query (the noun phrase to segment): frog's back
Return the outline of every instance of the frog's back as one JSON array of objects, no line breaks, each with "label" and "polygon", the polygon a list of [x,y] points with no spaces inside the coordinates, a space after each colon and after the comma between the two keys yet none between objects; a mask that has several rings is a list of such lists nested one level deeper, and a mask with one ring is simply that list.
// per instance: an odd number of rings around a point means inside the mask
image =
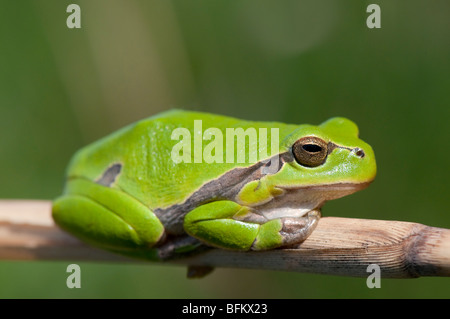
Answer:
[{"label": "frog's back", "polygon": [[[261,128],[268,128],[267,157],[273,153],[270,149],[270,127],[279,128],[279,136],[280,140],[297,126],[279,123],[249,122],[229,117],[204,113],[175,110],[159,114],[130,125],[80,150],[74,157],[69,168],[68,175],[72,177],[76,176],[95,181],[101,181],[108,169],[114,167],[120,169],[110,170],[108,174],[112,172],[118,176],[107,177],[112,183],[108,186],[119,189],[133,196],[152,209],[163,208],[186,199],[202,185],[218,177],[237,166],[249,166],[249,163],[225,163],[225,142],[223,142],[224,163],[193,163],[194,137],[194,120],[201,120],[202,130],[201,135],[207,129],[212,127],[221,129],[225,140],[226,128],[241,128],[245,130],[251,127],[257,130]],[[172,132],[178,128],[185,128],[191,133],[191,162],[176,163],[171,156],[173,147],[180,141],[172,139]],[[207,140],[203,142],[202,148],[211,142]],[[245,149],[248,151],[248,142]]]}]

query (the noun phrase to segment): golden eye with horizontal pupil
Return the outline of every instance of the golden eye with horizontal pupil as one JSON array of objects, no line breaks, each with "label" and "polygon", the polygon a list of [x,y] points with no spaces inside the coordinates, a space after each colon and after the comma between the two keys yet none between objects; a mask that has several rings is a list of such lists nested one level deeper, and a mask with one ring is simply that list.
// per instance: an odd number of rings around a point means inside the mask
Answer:
[{"label": "golden eye with horizontal pupil", "polygon": [[303,166],[311,167],[315,167],[323,164],[325,161],[328,154],[328,143],[320,138],[313,136],[309,136],[300,139],[295,142],[292,147],[292,151],[296,161]]}]

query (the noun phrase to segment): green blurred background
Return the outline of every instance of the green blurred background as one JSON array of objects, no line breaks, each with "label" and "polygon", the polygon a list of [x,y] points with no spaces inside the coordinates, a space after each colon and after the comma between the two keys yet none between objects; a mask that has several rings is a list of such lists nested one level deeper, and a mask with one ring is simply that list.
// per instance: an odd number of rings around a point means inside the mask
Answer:
[{"label": "green blurred background", "polygon": [[[0,0],[0,198],[52,199],[61,193],[66,164],[77,149],[131,122],[174,107],[218,113],[248,119],[317,124],[332,116],[345,116],[359,124],[362,138],[372,145],[377,156],[379,174],[369,189],[325,205],[323,215],[411,221],[450,229],[449,163],[450,111],[450,1],[375,1],[381,8],[381,29],[368,29],[366,7],[373,1],[164,0],[156,1],[120,0],[64,1],[59,0],[19,1]],[[0,266],[0,298],[114,297],[119,298],[343,298],[347,297],[380,298],[450,297],[450,278],[424,278],[405,280],[382,279],[380,289],[368,289],[364,278],[356,278],[253,270],[219,269],[203,280],[186,280],[184,268],[174,266],[79,263],[82,271],[82,289],[66,288],[67,262],[2,262]],[[82,29],[66,28],[66,8],[72,2],[81,6]]]}]

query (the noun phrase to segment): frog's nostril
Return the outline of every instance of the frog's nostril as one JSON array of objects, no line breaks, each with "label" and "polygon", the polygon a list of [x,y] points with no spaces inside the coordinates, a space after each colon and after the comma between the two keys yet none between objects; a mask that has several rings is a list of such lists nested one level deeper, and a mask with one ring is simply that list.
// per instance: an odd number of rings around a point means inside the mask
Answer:
[{"label": "frog's nostril", "polygon": [[365,156],[365,152],[362,149],[358,148],[354,148],[353,150],[358,157],[363,158]]}]

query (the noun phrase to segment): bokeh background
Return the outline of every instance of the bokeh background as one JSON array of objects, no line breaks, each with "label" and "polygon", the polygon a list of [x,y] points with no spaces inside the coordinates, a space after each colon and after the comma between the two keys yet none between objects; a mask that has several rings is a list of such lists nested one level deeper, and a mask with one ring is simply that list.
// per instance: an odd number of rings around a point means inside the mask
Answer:
[{"label": "bokeh background", "polygon": [[[332,116],[345,116],[359,124],[362,138],[372,145],[376,153],[379,173],[374,183],[366,190],[329,203],[323,209],[323,215],[411,221],[450,229],[449,163],[450,111],[450,3],[446,1],[375,1],[381,8],[381,29],[368,29],[366,8],[373,1],[165,0],[98,0],[92,1],[32,0],[0,1],[0,198],[52,199],[61,193],[67,162],[77,149],[129,123],[171,108],[207,111],[248,119],[317,124]],[[368,289],[364,278],[356,278],[254,270],[218,269],[203,280],[186,280],[184,268],[172,266],[81,263],[82,289],[66,288],[67,262],[14,262],[0,261],[0,297],[5,298],[293,298],[450,298],[450,278],[422,278],[406,280],[381,279],[381,289]],[[81,29],[68,29],[66,8],[72,2],[81,6]]]}]

